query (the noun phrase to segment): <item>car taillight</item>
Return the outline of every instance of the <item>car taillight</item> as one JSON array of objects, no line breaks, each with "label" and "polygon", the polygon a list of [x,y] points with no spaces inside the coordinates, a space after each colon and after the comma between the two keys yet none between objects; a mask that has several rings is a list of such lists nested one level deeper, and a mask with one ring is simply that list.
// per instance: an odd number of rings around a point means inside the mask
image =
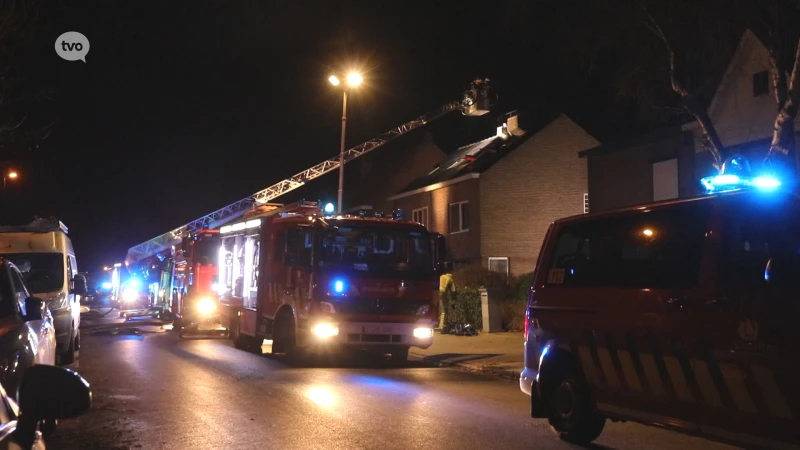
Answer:
[{"label": "car taillight", "polygon": [[524,322],[524,341],[528,342],[527,341],[528,337],[528,330],[530,322],[530,316],[529,318],[530,310],[526,309],[525,317]]}]

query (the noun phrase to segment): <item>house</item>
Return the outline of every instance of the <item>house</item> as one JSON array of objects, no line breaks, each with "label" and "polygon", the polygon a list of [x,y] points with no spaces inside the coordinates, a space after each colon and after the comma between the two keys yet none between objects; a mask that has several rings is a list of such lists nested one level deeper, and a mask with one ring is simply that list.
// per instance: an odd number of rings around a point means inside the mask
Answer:
[{"label": "house", "polygon": [[449,257],[458,264],[481,263],[492,270],[516,275],[533,270],[547,228],[554,219],[586,212],[587,178],[586,161],[577,157],[579,151],[598,146],[597,140],[564,114],[547,121],[535,131],[527,131],[519,125],[519,115],[510,113],[496,135],[463,147],[389,198],[393,208],[405,210],[408,217],[426,225],[430,229],[447,237]]},{"label": "house", "polygon": [[434,141],[432,132],[428,130],[416,130],[394,140],[346,165],[343,198],[343,212],[347,213],[361,210],[390,211],[391,207],[388,197],[427,172],[431,166],[443,160],[448,155]]},{"label": "house", "polygon": [[[746,30],[742,37],[708,108],[708,113],[724,146],[731,152],[744,154],[754,159],[765,156],[771,140],[776,114],[776,105],[771,78],[769,50],[761,39],[750,30]],[[684,125],[684,130],[692,132],[694,137],[693,144],[697,157],[697,167],[704,172],[703,176],[708,175],[708,167],[712,159],[707,149],[702,145],[703,134],[695,121]],[[795,129],[800,121],[796,120]]]},{"label": "house", "polygon": [[[587,160],[591,211],[597,211],[674,198],[692,197],[701,193],[700,179],[715,173],[713,156],[703,144],[704,134],[695,120],[678,127],[665,128],[649,135],[611,145],[602,145],[579,154]],[[763,42],[748,29],[743,35],[708,108],[708,113],[728,153],[745,155],[754,163],[762,161],[769,147],[777,111],[771,82],[769,52]]]}]

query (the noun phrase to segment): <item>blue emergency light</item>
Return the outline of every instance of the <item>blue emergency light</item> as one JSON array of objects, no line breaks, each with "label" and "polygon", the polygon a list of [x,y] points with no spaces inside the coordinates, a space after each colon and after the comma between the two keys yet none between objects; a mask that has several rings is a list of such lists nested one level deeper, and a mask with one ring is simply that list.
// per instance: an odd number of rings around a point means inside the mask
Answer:
[{"label": "blue emergency light", "polygon": [[334,212],[335,208],[333,203],[326,203],[324,207],[324,212],[328,214],[332,214]]},{"label": "blue emergency light", "polygon": [[702,178],[701,182],[706,190],[706,194],[712,194],[722,192],[732,191],[750,188],[755,188],[766,191],[777,189],[782,185],[781,181],[776,177],[769,175],[753,176],[751,171],[749,162],[742,156],[734,156],[727,159],[723,164],[719,174]]}]

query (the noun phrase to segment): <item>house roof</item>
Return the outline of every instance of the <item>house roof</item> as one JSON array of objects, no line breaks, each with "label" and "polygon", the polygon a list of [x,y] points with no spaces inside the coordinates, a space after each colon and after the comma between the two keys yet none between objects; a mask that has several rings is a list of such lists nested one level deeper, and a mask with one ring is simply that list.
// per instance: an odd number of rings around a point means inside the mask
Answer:
[{"label": "house roof", "polygon": [[406,193],[432,185],[443,183],[475,173],[481,173],[488,169],[519,145],[532,134],[523,131],[517,135],[495,136],[461,147],[434,167],[427,174],[416,179],[400,191],[398,194]]}]

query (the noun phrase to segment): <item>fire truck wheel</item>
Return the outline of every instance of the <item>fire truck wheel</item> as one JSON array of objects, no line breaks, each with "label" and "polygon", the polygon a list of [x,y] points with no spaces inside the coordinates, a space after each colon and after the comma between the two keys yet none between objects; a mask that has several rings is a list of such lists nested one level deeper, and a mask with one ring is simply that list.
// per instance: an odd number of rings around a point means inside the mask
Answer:
[{"label": "fire truck wheel", "polygon": [[605,417],[601,416],[592,409],[588,388],[582,376],[573,369],[562,371],[560,378],[551,384],[553,391],[548,395],[550,403],[549,407],[550,413],[549,422],[552,428],[561,439],[576,444],[587,444],[595,440],[602,432],[606,421]]},{"label": "fire truck wheel", "polygon": [[293,319],[287,314],[282,314],[276,322],[276,330],[273,348],[273,353],[286,354],[290,354],[296,345],[296,340],[294,323]]}]

